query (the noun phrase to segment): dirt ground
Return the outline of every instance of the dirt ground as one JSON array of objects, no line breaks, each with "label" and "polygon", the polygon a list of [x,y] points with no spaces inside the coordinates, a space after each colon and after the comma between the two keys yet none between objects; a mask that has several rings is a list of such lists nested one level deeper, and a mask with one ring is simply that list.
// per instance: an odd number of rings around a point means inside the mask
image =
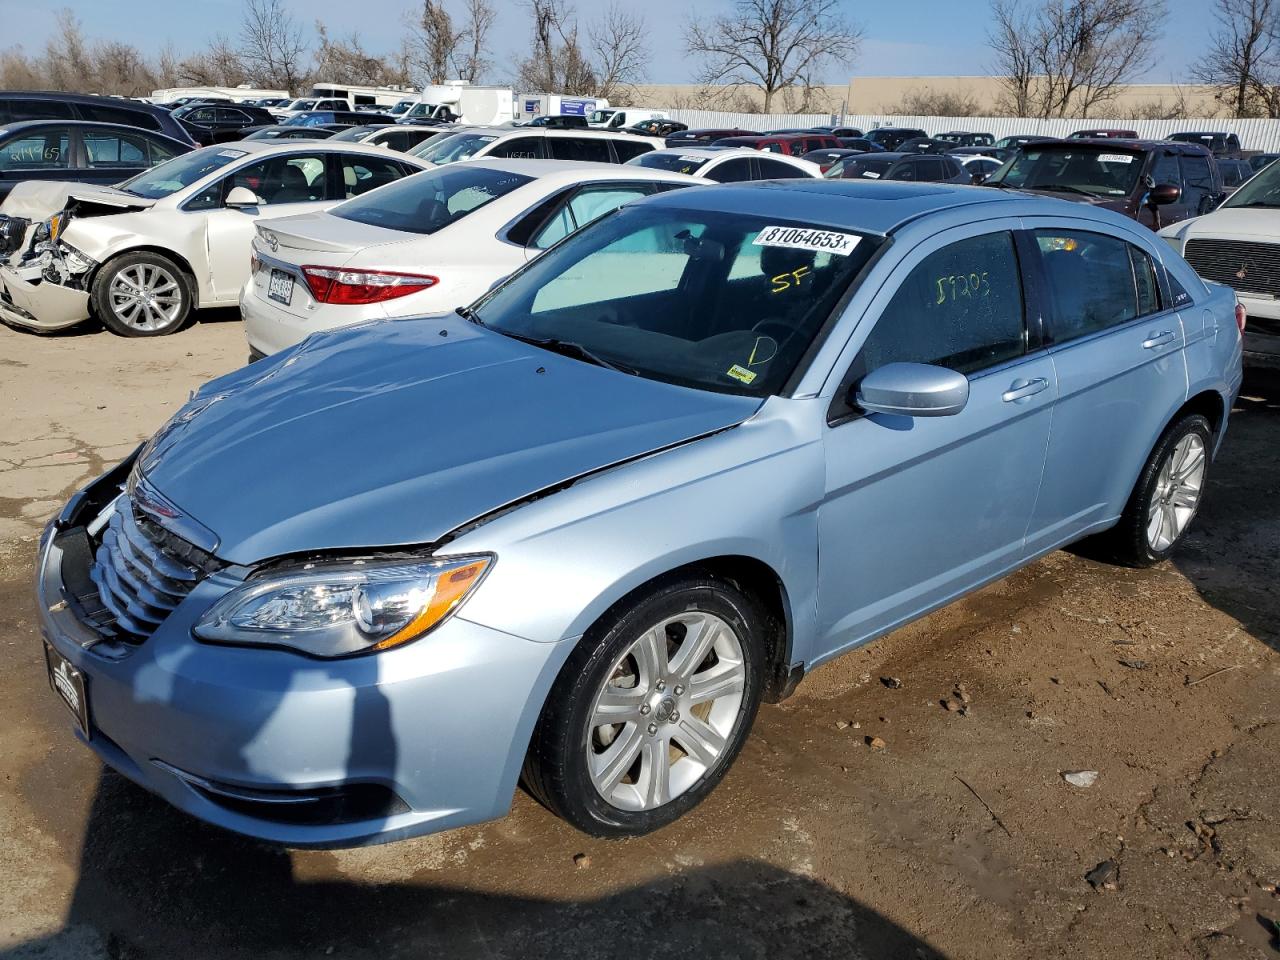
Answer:
[{"label": "dirt ground", "polygon": [[[720,788],[689,817],[647,839],[597,842],[572,831],[520,792],[505,820],[413,841],[347,852],[299,852],[258,844],[198,823],[104,769],[71,735],[69,718],[46,684],[30,586],[38,528],[69,493],[160,425],[199,382],[242,363],[246,346],[235,318],[223,316],[166,339],[132,342],[98,332],[47,338],[0,330],[0,957],[165,958],[613,957],[1069,958],[1276,958],[1280,897],[1280,627],[1280,378],[1249,377],[1194,532],[1175,562],[1147,571],[1117,569],[1065,551],[811,675],[787,703],[764,708],[743,754]],[[1098,771],[1092,787],[1072,786],[1063,772]],[[1108,860],[1115,869],[1095,890],[1085,876]]]}]

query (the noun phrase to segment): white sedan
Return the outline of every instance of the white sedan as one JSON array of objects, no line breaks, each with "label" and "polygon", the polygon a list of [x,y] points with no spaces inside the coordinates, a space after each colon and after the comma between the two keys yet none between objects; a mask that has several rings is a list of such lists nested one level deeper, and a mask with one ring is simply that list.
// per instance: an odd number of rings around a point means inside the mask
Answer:
[{"label": "white sedan", "polygon": [[378,147],[322,141],[248,141],[199,149],[161,164],[112,188],[67,182],[24,182],[17,185],[0,207],[0,321],[45,331],[66,328],[95,316],[112,331],[125,336],[154,336],[175,332],[185,324],[194,309],[234,304],[249,272],[249,246],[256,222],[261,216],[319,211],[427,168],[420,160]]},{"label": "white sedan", "polygon": [[544,160],[480,160],[444,166],[324,212],[263,221],[253,242],[253,270],[239,298],[252,360],[296,344],[312,333],[374,319],[445,312],[473,301],[506,276],[573,231],[633,200],[665,190],[706,183],[677,173],[618,165]]},{"label": "white sedan", "polygon": [[822,169],[818,164],[800,158],[760,151],[746,147],[693,147],[685,148],[658,149],[627,161],[628,165],[678,172],[721,183],[760,180],[803,178],[822,178]]}]

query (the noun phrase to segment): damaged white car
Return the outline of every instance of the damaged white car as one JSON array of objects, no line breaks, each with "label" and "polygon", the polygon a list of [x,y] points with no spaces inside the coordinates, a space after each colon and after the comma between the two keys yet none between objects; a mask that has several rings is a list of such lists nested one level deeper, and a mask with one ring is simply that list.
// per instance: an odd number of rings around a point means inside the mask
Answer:
[{"label": "damaged white car", "polygon": [[264,141],[209,147],[170,160],[113,187],[30,181],[18,184],[0,207],[0,321],[45,332],[63,329],[94,317],[115,333],[126,336],[157,336],[180,330],[196,308],[234,305],[249,273],[250,243],[257,218],[319,211],[426,168],[418,159],[359,144]]}]

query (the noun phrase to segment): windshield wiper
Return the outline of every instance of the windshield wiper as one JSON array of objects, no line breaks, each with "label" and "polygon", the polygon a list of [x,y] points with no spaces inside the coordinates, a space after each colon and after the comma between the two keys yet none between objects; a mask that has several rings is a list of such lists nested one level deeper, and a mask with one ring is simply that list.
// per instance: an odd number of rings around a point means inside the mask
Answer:
[{"label": "windshield wiper", "polygon": [[1023,188],[1026,189],[1040,191],[1069,192],[1092,198],[1096,198],[1103,195],[1079,188],[1071,185],[1060,184],[1058,185],[1042,185]]},{"label": "windshield wiper", "polygon": [[1251,201],[1246,203],[1229,203],[1223,205],[1235,208],[1275,208],[1280,207],[1280,203],[1272,203],[1264,201]]},{"label": "windshield wiper", "polygon": [[639,375],[636,369],[602,357],[581,344],[556,338],[540,338],[527,336],[504,330],[497,330],[502,334],[526,343],[618,372],[634,375]]},{"label": "windshield wiper", "polygon": [[475,311],[469,307],[464,306],[456,308],[455,313],[469,322],[482,326],[484,326],[484,322]]}]

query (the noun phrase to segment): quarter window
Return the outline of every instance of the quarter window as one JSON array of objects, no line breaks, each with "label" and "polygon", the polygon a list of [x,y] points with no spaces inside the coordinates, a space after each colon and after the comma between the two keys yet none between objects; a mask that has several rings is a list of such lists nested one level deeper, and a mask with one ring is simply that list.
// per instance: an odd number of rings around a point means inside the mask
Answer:
[{"label": "quarter window", "polygon": [[859,354],[855,379],[894,361],[935,364],[968,374],[1025,354],[1027,341],[1019,266],[1011,234],[1002,232],[960,240],[927,256],[911,271],[877,321]]},{"label": "quarter window", "polygon": [[1048,295],[1053,307],[1055,341],[1064,342],[1124,324],[1141,315],[1159,310],[1158,291],[1150,258],[1119,238],[1084,232],[1040,230],[1035,233],[1048,285]]}]

